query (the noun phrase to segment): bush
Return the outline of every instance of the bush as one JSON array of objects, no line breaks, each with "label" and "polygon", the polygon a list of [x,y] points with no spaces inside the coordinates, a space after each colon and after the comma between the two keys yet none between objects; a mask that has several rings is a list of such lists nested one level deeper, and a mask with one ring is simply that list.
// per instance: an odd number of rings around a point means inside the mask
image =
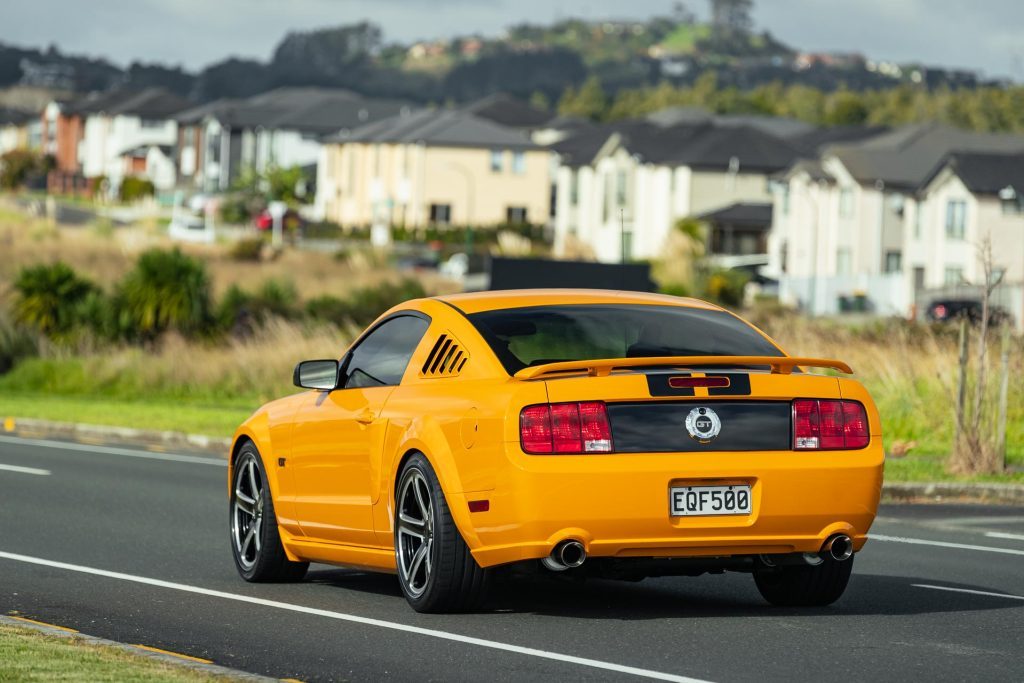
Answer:
[{"label": "bush", "polygon": [[147,179],[133,176],[128,176],[122,180],[119,190],[119,199],[123,202],[133,202],[146,197],[152,197],[155,193],[155,187],[151,181]]},{"label": "bush", "polygon": [[251,223],[255,216],[261,212],[266,207],[266,203],[262,198],[243,194],[234,194],[227,197],[221,202],[219,211],[221,221],[230,224],[242,225]]},{"label": "bush", "polygon": [[338,324],[349,322],[362,326],[368,325],[381,314],[395,305],[411,299],[423,297],[427,294],[418,280],[407,278],[395,283],[384,283],[375,287],[360,288],[352,291],[346,301],[332,296],[324,296],[312,299],[306,304],[306,312],[312,318]]},{"label": "bush", "polygon": [[257,262],[261,260],[262,253],[266,242],[262,237],[252,237],[238,240],[231,245],[229,252],[230,257],[237,261],[248,261]]},{"label": "bush", "polygon": [[60,338],[70,335],[78,323],[78,308],[89,295],[97,291],[91,282],[78,276],[70,266],[62,261],[49,265],[45,264],[22,269],[14,282],[16,296],[13,309],[15,320],[49,337]]},{"label": "bush", "polygon": [[245,336],[253,331],[255,325],[264,323],[270,318],[294,319],[300,316],[302,312],[298,305],[298,294],[293,283],[286,280],[268,279],[256,293],[248,292],[233,284],[227,291],[221,301],[217,311],[217,318],[222,329],[228,330],[235,336]]},{"label": "bush", "polygon": [[739,307],[743,304],[744,289],[750,277],[744,272],[733,269],[716,269],[707,274],[705,285],[705,296],[710,300],[728,307]]},{"label": "bush", "polygon": [[6,316],[0,315],[0,375],[8,372],[21,360],[38,354],[38,340],[25,329],[12,323]]},{"label": "bush", "polygon": [[209,280],[203,263],[182,253],[179,249],[171,250],[151,249],[141,255],[134,269],[127,274],[119,285],[114,302],[118,315],[118,324],[121,334],[131,339],[151,340],[166,330],[175,330],[187,335],[193,335],[205,331],[212,320]]},{"label": "bush", "polygon": [[44,175],[47,171],[47,163],[44,157],[32,151],[20,149],[15,149],[0,155],[0,189],[12,190],[23,186],[33,178]]}]

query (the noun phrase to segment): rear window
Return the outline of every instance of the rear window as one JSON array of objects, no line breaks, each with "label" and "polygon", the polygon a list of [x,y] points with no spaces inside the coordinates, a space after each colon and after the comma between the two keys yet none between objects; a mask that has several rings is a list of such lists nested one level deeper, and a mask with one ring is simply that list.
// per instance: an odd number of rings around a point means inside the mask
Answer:
[{"label": "rear window", "polygon": [[468,316],[510,374],[530,366],[562,361],[667,356],[754,355],[778,357],[784,355],[758,331],[725,311],[669,306],[643,305],[600,305],[543,306],[485,311]]}]

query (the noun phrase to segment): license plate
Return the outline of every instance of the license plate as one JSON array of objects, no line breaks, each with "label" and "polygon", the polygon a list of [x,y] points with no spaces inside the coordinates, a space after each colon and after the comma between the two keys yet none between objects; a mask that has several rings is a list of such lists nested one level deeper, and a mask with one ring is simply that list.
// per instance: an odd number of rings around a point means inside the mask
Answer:
[{"label": "license plate", "polygon": [[749,515],[751,511],[751,494],[749,485],[732,485],[728,486],[687,486],[670,488],[670,516],[708,516],[731,515]]}]

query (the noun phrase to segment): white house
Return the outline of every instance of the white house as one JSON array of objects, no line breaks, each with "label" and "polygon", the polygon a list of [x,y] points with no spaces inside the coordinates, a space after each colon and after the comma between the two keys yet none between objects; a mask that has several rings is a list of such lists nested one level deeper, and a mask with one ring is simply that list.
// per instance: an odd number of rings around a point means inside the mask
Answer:
[{"label": "white house", "polygon": [[150,177],[149,169],[125,161],[126,157],[137,153],[139,148],[159,147],[170,148],[177,142],[177,124],[173,117],[189,105],[188,101],[160,88],[151,88],[138,92],[117,93],[112,96],[98,99],[94,105],[88,105],[82,112],[84,123],[78,154],[82,174],[86,177],[106,176],[113,191],[127,175],[136,174],[148,177],[162,190],[172,189],[175,179],[161,172]]},{"label": "white house", "polygon": [[944,259],[921,226],[941,217],[919,192],[943,159],[954,150],[999,151],[1024,150],[1024,137],[974,133],[932,123],[907,126],[858,141],[825,147],[817,159],[796,162],[775,185],[773,223],[769,239],[769,274],[780,280],[780,299],[816,314],[835,314],[848,305],[887,315],[909,315],[921,292],[944,281],[945,266],[927,259]]},{"label": "white house", "polygon": [[[800,152],[794,144],[758,129],[744,126],[720,126],[712,123],[682,124],[663,127],[647,121],[631,121],[593,130],[587,130],[551,145],[561,160],[556,173],[555,254],[563,254],[574,240],[590,247],[599,260],[608,262],[656,257],[660,253],[670,230],[679,218],[698,216],[739,204],[764,204],[770,202],[769,176],[791,165]],[[712,244],[732,244],[741,249],[738,242],[718,239],[712,234]]]}]

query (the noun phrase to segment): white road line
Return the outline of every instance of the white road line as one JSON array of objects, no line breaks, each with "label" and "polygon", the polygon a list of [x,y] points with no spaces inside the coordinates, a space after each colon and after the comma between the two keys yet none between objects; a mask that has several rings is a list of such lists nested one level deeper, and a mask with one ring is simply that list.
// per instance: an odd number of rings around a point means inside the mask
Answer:
[{"label": "white road line", "polygon": [[67,450],[82,451],[147,459],[209,465],[224,467],[228,464],[226,459],[211,458],[168,453],[159,453],[123,448],[110,447],[70,442],[0,436],[0,443],[6,443],[35,446]]},{"label": "white road line", "polygon": [[139,576],[0,551],[0,559],[4,559],[148,585],[306,614],[420,635],[544,659],[652,679],[677,683],[708,683],[699,679],[565,654],[515,645],[438,630],[287,603]]},{"label": "white road line", "polygon": [[981,551],[1024,556],[1024,550],[1003,548],[946,542],[904,537],[897,537],[873,534],[869,534],[869,539],[881,541],[920,545],[924,545],[958,549]]},{"label": "white road line", "polygon": [[0,464],[0,470],[8,471],[26,474],[45,476],[52,474],[49,470],[27,467]]},{"label": "white road line", "polygon": [[1016,534],[1003,532],[986,532],[985,536],[993,538],[1024,541],[1024,535],[1020,534]]},{"label": "white road line", "polygon": [[1024,600],[1024,596],[1019,596],[1015,595],[975,590],[924,584],[911,584],[915,587],[938,590],[942,591],[955,592],[978,595],[1019,600]]}]

